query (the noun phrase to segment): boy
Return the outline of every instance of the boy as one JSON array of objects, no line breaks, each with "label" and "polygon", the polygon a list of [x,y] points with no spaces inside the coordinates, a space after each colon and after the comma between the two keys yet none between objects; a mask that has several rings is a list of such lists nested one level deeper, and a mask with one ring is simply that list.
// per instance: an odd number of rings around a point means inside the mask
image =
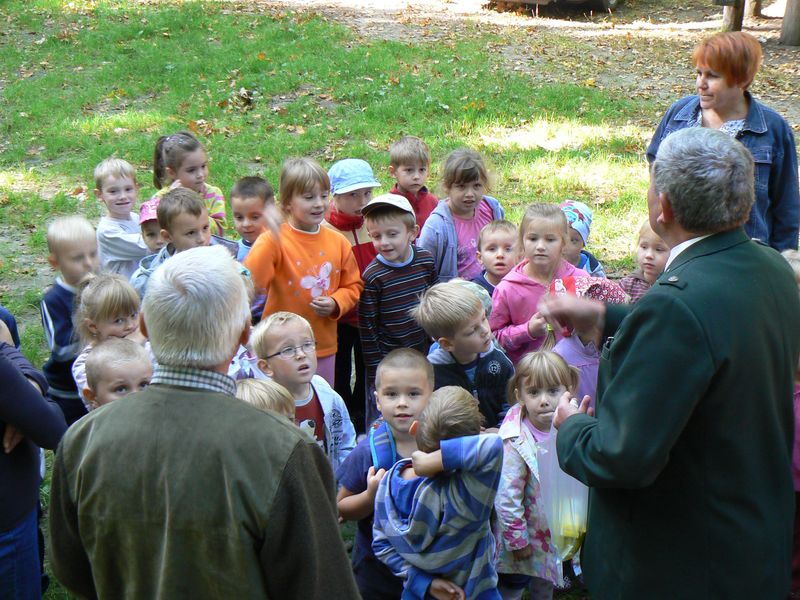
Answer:
[{"label": "boy", "polygon": [[148,248],[142,237],[139,220],[132,211],[138,199],[138,189],[134,168],[126,161],[112,157],[101,162],[94,170],[95,185],[94,194],[106,207],[106,215],[99,220],[96,232],[101,264],[104,271],[118,273],[128,279],[137,268],[140,260],[148,254]]},{"label": "boy", "polygon": [[91,350],[86,360],[86,386],[83,391],[85,397],[92,410],[137,391],[140,391],[149,385],[153,370],[152,364],[146,350],[141,344],[125,338],[110,338]]},{"label": "boy", "polygon": [[270,183],[261,177],[253,176],[240,178],[234,185],[230,194],[235,229],[241,238],[238,243],[236,258],[238,262],[243,262],[253,244],[260,234],[268,228],[276,230],[281,220],[280,214],[275,204],[274,192]]},{"label": "boy", "polygon": [[160,198],[156,197],[142,203],[139,214],[139,222],[142,237],[151,255],[159,252],[158,251],[166,244],[161,236],[161,229],[158,223],[157,214],[157,209]]},{"label": "boy", "polygon": [[151,275],[159,266],[176,253],[193,248],[210,245],[211,237],[207,210],[204,202],[198,194],[189,188],[179,187],[168,192],[160,199],[157,209],[157,215],[161,237],[166,243],[157,254],[147,256],[141,260],[139,267],[130,278],[131,284],[143,299]]},{"label": "boy", "polygon": [[435,285],[423,295],[418,306],[412,312],[413,316],[429,336],[437,342],[438,346],[431,349],[427,359],[434,365],[436,389],[446,386],[458,386],[473,394],[477,400],[487,428],[498,428],[508,409],[506,401],[506,385],[515,372],[512,363],[494,343],[483,305],[475,294],[457,282],[447,282]]},{"label": "boy", "polygon": [[258,324],[252,334],[252,347],[258,359],[258,369],[287,390],[295,401],[295,423],[302,429],[311,428],[314,432],[314,437],[331,462],[334,472],[355,447],[355,432],[346,407],[342,399],[331,387],[326,380],[316,374],[317,365],[316,342],[309,321],[294,313],[279,311],[269,316]]},{"label": "boy", "polygon": [[[406,198],[393,194],[387,194],[375,198],[362,209],[368,231],[378,255],[363,272],[364,289],[359,301],[359,324],[368,384],[373,384],[377,364],[392,350],[398,348],[414,348],[425,354],[430,343],[425,333],[408,312],[418,304],[420,295],[436,281],[432,254],[412,244],[419,230],[414,211]],[[368,423],[376,415],[369,405],[367,412]]]},{"label": "boy", "polygon": [[73,331],[73,310],[78,285],[97,271],[99,267],[99,258],[96,234],[91,224],[81,215],[57,218],[47,229],[48,261],[52,268],[60,272],[54,283],[46,292],[40,306],[45,337],[51,353],[43,368],[49,387],[48,394],[62,409],[67,425],[71,424],[85,414],[86,410],[79,396],[71,371],[72,365],[80,350],[79,343]]},{"label": "boy", "polygon": [[418,418],[426,406],[433,391],[434,376],[432,367],[420,352],[404,348],[391,351],[378,365],[376,376],[376,403],[382,419],[356,447],[337,471],[337,478],[341,485],[337,497],[340,516],[345,520],[359,520],[352,556],[353,571],[360,591],[364,599],[384,598],[388,600],[400,597],[402,590],[402,580],[395,576],[385,565],[375,558],[372,548],[372,537],[374,502],[378,484],[388,468],[402,458],[409,458],[417,448],[415,439],[409,430],[412,422]]},{"label": "boy", "polygon": [[[367,267],[376,256],[377,252],[369,236],[362,212],[363,207],[372,200],[373,189],[380,186],[368,162],[358,159],[344,159],[333,164],[328,172],[333,200],[327,217],[323,225],[340,233],[351,243],[353,253],[362,276]],[[334,389],[343,397],[358,432],[364,434],[366,375],[358,327],[358,311],[356,307],[337,321],[338,348],[336,356]],[[353,362],[356,374],[354,387],[350,387]]]},{"label": "boy", "polygon": [[497,575],[493,564],[495,544],[489,522],[499,482],[503,457],[502,439],[496,434],[480,435],[481,415],[475,402],[468,391],[449,385],[434,392],[416,427],[416,439],[419,450],[390,468],[379,484],[376,495],[373,551],[395,573],[405,576],[403,599],[421,599],[436,595],[434,591],[449,590],[459,585],[467,599],[501,599],[497,587]]},{"label": "boy", "polygon": [[483,287],[491,296],[500,280],[517,264],[519,256],[518,249],[519,230],[517,226],[506,220],[502,219],[492,221],[483,227],[479,233],[477,244],[477,259],[483,268],[483,272],[471,280]]},{"label": "boy", "polygon": [[438,198],[425,187],[430,163],[430,155],[427,145],[419,138],[412,136],[404,136],[389,147],[390,161],[389,173],[397,181],[389,193],[400,195],[406,198],[412,207],[416,216],[416,221],[420,231],[430,214],[438,204]]},{"label": "boy", "polygon": [[236,386],[236,397],[262,411],[274,411],[286,417],[294,424],[295,418],[295,403],[290,393],[281,385],[271,380],[263,379],[248,378],[237,381]]},{"label": "boy", "polygon": [[593,215],[591,209],[584,203],[573,200],[567,200],[559,205],[569,224],[569,237],[564,247],[563,254],[564,259],[595,277],[605,277],[604,269],[597,259],[585,248],[588,241]]}]

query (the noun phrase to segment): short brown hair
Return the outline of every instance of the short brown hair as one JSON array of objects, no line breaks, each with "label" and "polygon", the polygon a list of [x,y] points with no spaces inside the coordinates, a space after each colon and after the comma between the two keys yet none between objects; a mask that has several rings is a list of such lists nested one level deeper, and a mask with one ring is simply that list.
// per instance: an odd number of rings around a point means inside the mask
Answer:
[{"label": "short brown hair", "polygon": [[763,53],[761,46],[757,39],[748,33],[738,32],[719,32],[701,41],[695,48],[692,55],[692,61],[695,66],[704,65],[723,76],[729,86],[737,85],[748,89],[760,67]]},{"label": "short brown hair", "polygon": [[418,448],[424,452],[432,452],[439,449],[441,440],[480,434],[483,417],[480,412],[478,402],[470,392],[458,386],[446,386],[434,391],[427,406],[423,411],[420,417],[416,438]]},{"label": "short brown hair", "polygon": [[451,152],[447,157],[444,164],[442,172],[442,185],[447,192],[454,184],[465,184],[480,180],[488,190],[490,184],[488,171],[480,154],[472,149],[467,148],[463,148]]},{"label": "short brown hair", "polygon": [[412,230],[416,227],[417,223],[415,215],[396,207],[390,206],[378,206],[367,213],[364,218],[368,228],[370,223],[382,223],[388,220],[396,219],[401,221],[408,230]]},{"label": "short brown hair", "polygon": [[431,387],[434,388],[434,370],[432,365],[420,351],[409,348],[400,348],[391,351],[381,360],[376,369],[375,382],[376,389],[380,389],[380,384],[381,374],[386,370],[397,370],[401,369],[416,370],[422,371]]},{"label": "short brown hair", "polygon": [[207,210],[203,201],[197,192],[185,187],[178,187],[166,193],[160,200],[157,209],[157,217],[160,228],[165,230],[171,232],[171,226],[175,218],[180,214],[187,213],[199,218],[203,210]]},{"label": "short brown hair", "polygon": [[481,252],[484,237],[496,232],[503,232],[508,233],[516,237],[518,236],[518,227],[513,223],[504,219],[498,219],[490,222],[483,226],[480,231],[477,242],[477,250]]},{"label": "short brown hair", "polygon": [[295,414],[295,403],[293,398],[286,388],[274,381],[250,378],[237,381],[236,386],[236,397],[262,411],[273,411],[294,420]]},{"label": "short brown hair", "polygon": [[319,185],[325,193],[330,192],[330,180],[327,173],[318,162],[312,158],[288,158],[283,164],[280,175],[279,184],[280,203],[286,209],[293,196],[311,190],[314,186]]},{"label": "short brown hair", "polygon": [[274,191],[271,185],[266,179],[256,176],[247,176],[239,179],[233,186],[230,193],[230,198],[258,198],[265,204],[269,202],[274,202]]},{"label": "short brown hair", "polygon": [[430,153],[428,148],[424,141],[419,138],[414,136],[406,135],[390,145],[389,150],[391,167],[397,167],[402,165],[421,164],[427,166],[430,164]]}]

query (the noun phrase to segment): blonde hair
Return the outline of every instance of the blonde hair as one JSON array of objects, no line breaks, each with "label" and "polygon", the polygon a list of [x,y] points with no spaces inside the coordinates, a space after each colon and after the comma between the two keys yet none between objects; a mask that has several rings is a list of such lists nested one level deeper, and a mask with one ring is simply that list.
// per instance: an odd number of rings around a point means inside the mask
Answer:
[{"label": "blonde hair", "polygon": [[643,235],[650,234],[656,235],[651,226],[647,218],[642,224],[638,232],[638,236],[640,239]]},{"label": "blonde hair", "polygon": [[519,231],[519,237],[521,248],[524,243],[524,237],[527,229],[531,222],[537,219],[541,219],[549,221],[562,227],[563,231],[563,239],[565,244],[569,237],[569,225],[566,217],[558,205],[545,203],[535,203],[528,206],[521,221]]},{"label": "blonde hair", "polygon": [[252,332],[251,337],[251,345],[258,358],[263,359],[269,354],[267,337],[275,328],[294,321],[301,323],[308,328],[311,339],[314,340],[314,335],[313,330],[308,320],[297,314],[286,311],[280,311],[270,315],[256,326]]},{"label": "blonde hair", "polygon": [[92,342],[95,336],[89,326],[90,324],[136,313],[140,311],[140,299],[137,293],[128,280],[117,274],[101,274],[87,281],[80,292],[75,315],[75,325],[82,343],[87,344]]},{"label": "blonde hair", "polygon": [[390,163],[392,167],[404,166],[415,164],[421,164],[427,167],[430,163],[430,153],[426,144],[418,137],[408,135],[402,137],[398,140],[389,146]]},{"label": "blonde hair", "polygon": [[509,381],[507,391],[510,405],[517,401],[522,402],[522,395],[517,393],[525,386],[540,388],[562,385],[571,393],[576,392],[579,381],[579,372],[575,367],[568,365],[562,357],[554,352],[545,350],[538,350],[525,355],[516,366],[515,374]]},{"label": "blonde hair", "polygon": [[295,403],[293,398],[286,388],[272,380],[256,379],[251,378],[237,381],[236,386],[236,397],[262,411],[273,411],[285,416],[293,421],[295,417]]},{"label": "blonde hair", "polygon": [[518,227],[513,223],[504,219],[496,219],[498,220],[493,220],[482,227],[477,240],[477,250],[481,252],[483,244],[484,237],[497,232],[507,233],[516,237],[518,234]]},{"label": "blonde hair", "polygon": [[115,157],[111,157],[104,160],[96,166],[94,173],[95,187],[102,191],[104,182],[110,177],[125,178],[131,179],[136,186],[136,172],[133,166],[125,160]]},{"label": "blonde hair", "polygon": [[416,438],[418,448],[424,452],[432,452],[440,448],[440,440],[451,439],[471,435],[476,435],[480,433],[483,417],[480,412],[478,402],[470,392],[458,386],[446,386],[434,391],[427,406],[423,411],[420,417]]},{"label": "blonde hair", "polygon": [[380,390],[380,382],[382,373],[387,370],[398,370],[402,369],[419,371],[423,372],[427,381],[432,389],[434,386],[434,371],[433,366],[422,353],[417,350],[409,348],[400,348],[391,351],[381,360],[376,369],[375,382],[375,388]]},{"label": "blonde hair", "polygon": [[788,249],[781,252],[781,254],[784,258],[789,264],[793,270],[796,281],[800,284],[800,253],[796,250]]},{"label": "blonde hair", "polygon": [[64,243],[83,241],[96,240],[96,236],[95,229],[87,219],[81,216],[75,215],[56,218],[50,223],[47,229],[46,237],[49,253],[56,255]]},{"label": "blonde hair", "polygon": [[108,374],[111,369],[132,363],[151,364],[147,352],[143,346],[127,338],[109,338],[91,349],[86,359],[85,368],[87,388],[96,391],[96,386]]},{"label": "blonde hair", "polygon": [[484,313],[484,307],[476,294],[457,282],[447,282],[434,285],[421,296],[419,304],[410,311],[411,316],[433,340],[443,337],[451,337],[471,318],[479,311]]},{"label": "blonde hair", "polygon": [[330,180],[327,173],[318,162],[313,159],[304,157],[288,159],[283,163],[280,175],[279,187],[280,202],[285,211],[294,196],[312,189],[318,184],[325,193],[330,192]]},{"label": "blonde hair", "polygon": [[199,217],[204,209],[207,210],[204,201],[197,192],[185,187],[179,187],[167,192],[160,200],[157,209],[157,217],[160,228],[172,233],[171,226],[176,217],[183,213],[187,213],[195,217]]},{"label": "blonde hair", "polygon": [[478,152],[468,148],[464,148],[453,151],[447,156],[443,167],[442,178],[442,184],[445,191],[449,191],[453,184],[466,184],[478,180],[482,182],[487,190],[490,185],[489,174],[482,157]]}]

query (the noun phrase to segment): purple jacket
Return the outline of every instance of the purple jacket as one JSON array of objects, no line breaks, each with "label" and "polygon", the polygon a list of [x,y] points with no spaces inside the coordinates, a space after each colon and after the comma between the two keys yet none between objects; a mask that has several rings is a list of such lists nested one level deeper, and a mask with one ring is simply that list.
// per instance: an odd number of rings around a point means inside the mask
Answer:
[{"label": "purple jacket", "polygon": [[576,333],[571,336],[563,338],[556,343],[552,351],[558,354],[570,365],[577,368],[580,373],[576,397],[579,401],[587,394],[591,397],[591,408],[595,407],[597,388],[600,353],[592,340],[585,346]]}]

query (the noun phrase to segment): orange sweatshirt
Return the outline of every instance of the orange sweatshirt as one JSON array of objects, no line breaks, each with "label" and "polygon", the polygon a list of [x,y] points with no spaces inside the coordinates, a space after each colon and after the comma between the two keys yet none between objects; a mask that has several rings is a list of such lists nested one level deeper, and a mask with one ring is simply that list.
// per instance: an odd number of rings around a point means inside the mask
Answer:
[{"label": "orange sweatshirt", "polygon": [[[317,355],[322,358],[335,354],[337,350],[337,333],[336,320],[357,305],[363,286],[359,269],[352,251],[351,245],[343,235],[326,227],[322,227],[315,233],[302,232],[283,222],[278,238],[270,232],[265,232],[256,240],[244,263],[250,271],[258,294],[260,289],[267,293],[267,301],[264,311],[265,316],[278,311],[290,311],[305,317],[311,324],[317,343]],[[339,310],[329,317],[319,317],[310,306],[312,299],[323,295],[330,296],[336,303]]]}]

